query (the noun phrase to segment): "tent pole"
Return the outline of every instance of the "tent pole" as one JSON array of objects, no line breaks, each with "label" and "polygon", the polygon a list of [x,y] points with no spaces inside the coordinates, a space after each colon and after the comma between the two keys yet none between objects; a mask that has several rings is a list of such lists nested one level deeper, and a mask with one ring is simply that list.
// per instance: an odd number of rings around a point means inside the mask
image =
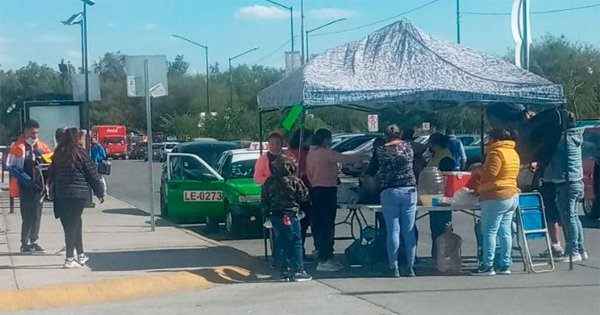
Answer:
[{"label": "tent pole", "polygon": [[480,148],[481,152],[480,155],[482,163],[484,162],[485,156],[485,151],[484,153],[485,147],[484,138],[485,134],[485,130],[484,124],[485,126],[484,113],[485,111],[483,105],[481,108],[480,127],[480,135],[481,139],[480,144]]},{"label": "tent pole", "polygon": [[[567,122],[568,118],[568,110],[566,102],[561,105],[561,114],[560,114],[563,131],[565,156],[564,163],[565,163],[564,167],[565,171],[564,173],[567,192],[567,195],[570,196],[571,189],[570,188],[570,181],[568,169],[568,151],[569,153],[568,144],[568,126]],[[573,259],[573,249],[569,249],[569,270],[574,270]],[[570,235],[566,232],[567,238],[572,238],[576,236]],[[564,240],[567,242],[570,240]]]},{"label": "tent pole", "polygon": [[[300,178],[301,174],[300,165],[301,167],[300,162],[302,159],[304,143],[305,124],[306,114],[306,109],[303,105],[302,110],[300,124],[300,134],[299,149],[297,174]],[[304,167],[306,167],[305,164]]]},{"label": "tent pole", "polygon": [[[263,154],[263,134],[262,111],[259,111],[259,134],[258,138],[259,142],[259,148],[260,156],[264,155]],[[267,233],[266,229],[263,224],[262,229],[263,234],[264,252],[264,256],[265,260],[268,260],[268,254]],[[261,206],[262,221],[264,225],[266,219],[266,215],[264,210]]]}]

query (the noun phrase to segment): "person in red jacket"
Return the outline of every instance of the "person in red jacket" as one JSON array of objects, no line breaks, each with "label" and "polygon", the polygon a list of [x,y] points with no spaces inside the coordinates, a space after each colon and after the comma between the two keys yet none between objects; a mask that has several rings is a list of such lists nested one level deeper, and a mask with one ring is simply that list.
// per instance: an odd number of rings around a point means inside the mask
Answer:
[{"label": "person in red jacket", "polygon": [[38,122],[34,120],[29,120],[25,125],[23,134],[19,136],[16,142],[11,146],[7,160],[7,167],[11,175],[9,186],[10,192],[10,196],[14,198],[20,197],[20,208],[22,220],[21,241],[21,252],[25,253],[42,252],[45,250],[36,243],[38,239],[40,228],[43,200],[46,189],[42,172],[37,168],[43,155],[52,152],[46,144],[39,140],[39,132],[40,126]]}]

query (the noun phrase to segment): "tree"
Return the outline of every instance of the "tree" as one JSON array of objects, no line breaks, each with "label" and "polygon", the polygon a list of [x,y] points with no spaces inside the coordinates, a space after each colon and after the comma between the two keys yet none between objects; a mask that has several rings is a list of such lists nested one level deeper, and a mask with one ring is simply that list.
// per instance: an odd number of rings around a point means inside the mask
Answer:
[{"label": "tree", "polygon": [[[553,82],[563,86],[567,100],[568,108],[574,112],[579,119],[600,118],[600,51],[597,47],[571,42],[562,36],[545,35],[540,42],[535,42],[531,48],[531,54],[530,71],[535,73]],[[509,53],[505,58],[510,60],[514,54]]]},{"label": "tree", "polygon": [[182,55],[177,55],[174,60],[175,61],[169,62],[168,63],[168,74],[172,76],[182,76],[186,74],[189,67],[189,63],[184,60],[184,56]]}]

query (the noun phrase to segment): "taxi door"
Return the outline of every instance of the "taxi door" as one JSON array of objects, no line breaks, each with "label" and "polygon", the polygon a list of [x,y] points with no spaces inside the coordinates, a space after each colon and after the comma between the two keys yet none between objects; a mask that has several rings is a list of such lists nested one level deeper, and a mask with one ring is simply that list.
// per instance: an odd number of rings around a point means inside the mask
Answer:
[{"label": "taxi door", "polygon": [[167,175],[166,188],[168,203],[168,208],[169,216],[180,221],[191,222],[198,222],[208,217],[222,217],[225,215],[224,202],[224,191],[225,183],[223,177],[201,158],[196,155],[187,153],[171,153],[167,155]]}]

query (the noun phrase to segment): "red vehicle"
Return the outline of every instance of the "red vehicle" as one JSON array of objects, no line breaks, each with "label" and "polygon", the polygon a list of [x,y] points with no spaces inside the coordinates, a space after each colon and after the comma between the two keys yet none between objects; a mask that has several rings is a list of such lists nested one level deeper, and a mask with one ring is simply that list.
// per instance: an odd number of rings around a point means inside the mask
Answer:
[{"label": "red vehicle", "polygon": [[584,212],[587,217],[597,219],[600,215],[600,125],[596,126],[597,127],[586,128],[583,137],[582,153],[585,191],[584,198]]},{"label": "red vehicle", "polygon": [[92,137],[96,139],[106,150],[107,156],[115,159],[120,158],[124,159],[128,159],[127,130],[125,126],[111,125],[100,125],[92,127],[91,132]]}]

